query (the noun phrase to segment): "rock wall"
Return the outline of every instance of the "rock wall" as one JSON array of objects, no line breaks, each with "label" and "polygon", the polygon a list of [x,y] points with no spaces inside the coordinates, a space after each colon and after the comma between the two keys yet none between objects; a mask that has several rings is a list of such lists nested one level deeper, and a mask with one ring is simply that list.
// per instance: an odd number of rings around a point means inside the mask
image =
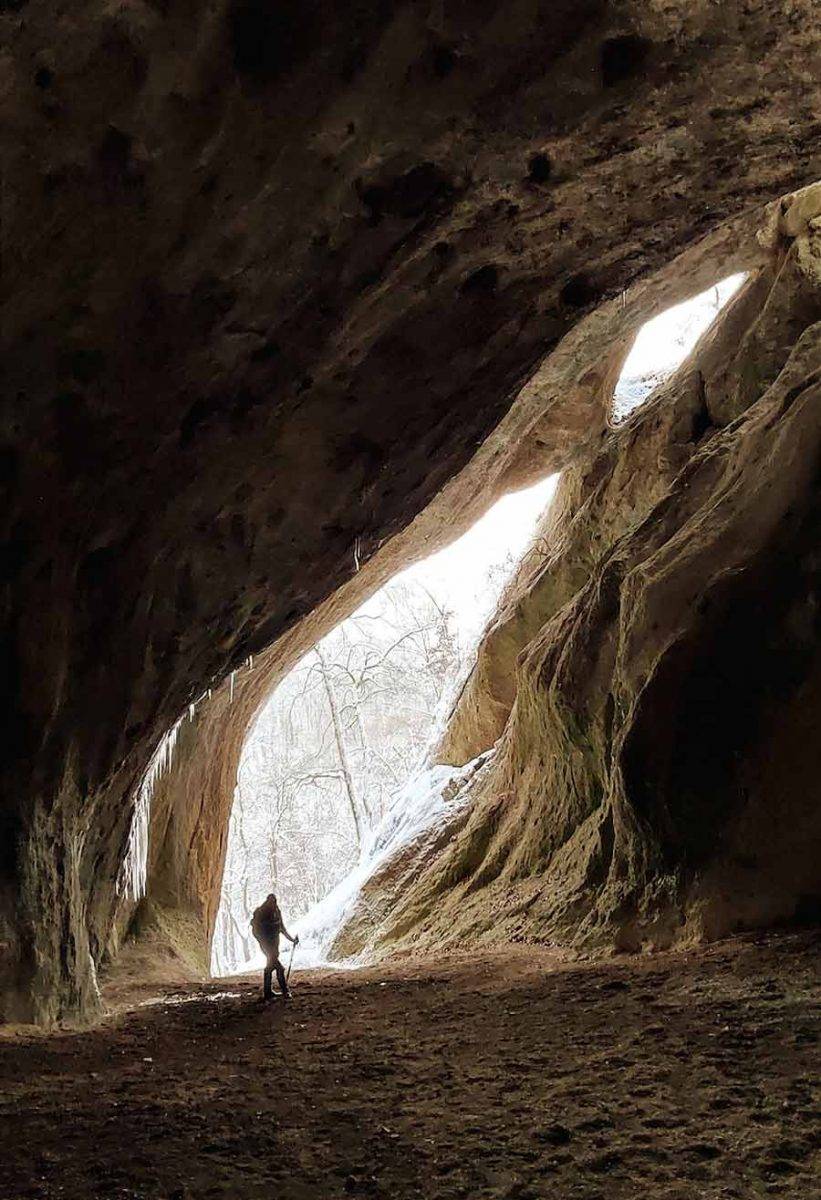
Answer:
[{"label": "rock wall", "polygon": [[[3,672],[0,827],[0,994],[6,1015],[48,1020],[94,1010],[97,964],[114,949],[125,911],[118,887],[137,785],[160,738],[195,699],[290,634],[482,455],[515,482],[534,467],[563,465],[596,433],[604,415],[586,386],[552,394],[538,384],[541,364],[562,342],[572,359],[578,321],[627,290],[622,334],[643,314],[629,295],[686,249],[771,198],[817,177],[817,37],[812,0],[773,11],[772,5],[531,0],[462,7],[212,0],[206,5],[31,1],[3,5],[3,364],[0,649]],[[210,911],[222,843],[225,799],[205,802],[191,832],[208,864],[198,884],[176,880],[171,889]],[[190,830],[192,790],[182,785],[170,803],[167,830]],[[481,486],[452,491],[447,517],[455,526],[480,500]],[[579,357],[564,364],[573,380],[613,363]],[[506,446],[487,439],[507,418],[521,399]],[[209,768],[211,780],[230,778],[229,760]],[[167,856],[185,876],[185,853]]]},{"label": "rock wall", "polygon": [[[124,929],[151,941],[152,953],[161,957],[163,972],[175,960],[188,970],[194,957],[203,971],[217,910],[233,788],[245,736],[256,712],[282,676],[299,657],[403,567],[461,535],[509,488],[531,484],[597,445],[606,430],[613,389],[632,334],[645,321],[665,307],[701,290],[716,274],[758,266],[767,259],[754,234],[764,211],[754,210],[693,246],[624,296],[582,319],[549,355],[471,460],[411,524],[380,547],[361,569],[293,629],[222,685],[211,697],[196,706],[196,721],[184,724],[170,772],[159,781],[152,812],[146,900],[135,915],[129,904],[121,904],[108,952],[116,955]],[[479,709],[481,724],[487,724],[490,707],[486,697]],[[462,723],[453,721],[445,738],[455,736]],[[459,761],[466,761],[481,752],[478,746]],[[534,562],[532,556],[523,563],[523,572]]]},{"label": "rock wall", "polygon": [[[821,906],[819,582],[821,514],[821,185],[774,207],[762,239],[771,261],[751,278],[682,368],[623,426],[608,432],[599,451],[569,470],[544,534],[544,554],[524,566],[480,652],[477,669],[457,705],[443,747],[453,761],[467,761],[501,732],[496,757],[476,789],[470,818],[456,838],[428,852],[387,908],[381,901],[393,875],[389,864],[365,890],[361,907],[338,939],[338,951],[350,954],[370,941],[385,950],[514,937],[636,949],[688,937],[719,936],[737,927],[818,916]],[[368,910],[380,912],[379,928],[367,919]]]}]

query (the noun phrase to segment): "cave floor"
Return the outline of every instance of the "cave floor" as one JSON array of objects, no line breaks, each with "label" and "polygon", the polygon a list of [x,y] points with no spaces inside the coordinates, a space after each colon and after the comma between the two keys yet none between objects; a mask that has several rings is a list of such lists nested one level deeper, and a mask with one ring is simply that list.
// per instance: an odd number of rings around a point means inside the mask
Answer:
[{"label": "cave floor", "polygon": [[821,1195],[821,1098],[819,1094],[819,934],[806,932],[735,939],[701,951],[601,962],[568,962],[544,952],[512,947],[491,955],[412,961],[354,972],[298,974],[293,1003],[259,1004],[257,981],[242,976],[153,998],[145,990],[138,1006],[117,1013],[90,1032],[0,1038],[0,1197],[17,1197],[188,1198],[482,1197],[681,1198]]}]

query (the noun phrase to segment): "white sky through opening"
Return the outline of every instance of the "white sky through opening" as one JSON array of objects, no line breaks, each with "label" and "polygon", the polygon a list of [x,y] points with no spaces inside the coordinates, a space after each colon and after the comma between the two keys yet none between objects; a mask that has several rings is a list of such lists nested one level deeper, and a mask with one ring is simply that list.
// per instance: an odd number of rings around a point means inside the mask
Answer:
[{"label": "white sky through opening", "polygon": [[[428,558],[413,565],[398,575],[394,580],[425,586],[438,601],[443,602],[453,611],[462,644],[466,645],[478,639],[496,596],[489,596],[486,581],[488,568],[505,560],[509,553],[517,562],[527,549],[539,517],[549,503],[559,477],[553,475],[530,487],[502,498],[460,538]],[[368,611],[368,603],[360,611]]]},{"label": "white sky through opening", "polygon": [[[488,616],[486,578],[489,565],[502,562],[509,551],[518,561],[527,549],[539,517],[551,500],[559,475],[553,475],[528,488],[501,498],[470,530],[452,544],[406,570],[396,578],[425,585],[438,600],[447,602],[455,613],[463,644],[477,639]],[[674,372],[723,307],[746,279],[742,272],[723,279],[710,288],[648,321],[640,330],[626,361],[615,391],[614,417],[620,420],[641,403],[660,379]]]},{"label": "white sky through opening", "polygon": [[658,383],[668,376],[677,368],[715,319],[719,311],[738,290],[746,277],[743,272],[725,278],[703,292],[665,311],[643,325],[624,364],[614,395],[613,420],[618,423],[643,402]]}]

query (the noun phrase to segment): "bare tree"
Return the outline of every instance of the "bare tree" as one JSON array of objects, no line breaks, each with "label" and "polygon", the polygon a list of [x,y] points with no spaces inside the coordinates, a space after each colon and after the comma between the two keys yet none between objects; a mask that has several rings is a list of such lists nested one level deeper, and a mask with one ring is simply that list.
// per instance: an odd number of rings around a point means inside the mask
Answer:
[{"label": "bare tree", "polygon": [[240,764],[215,944],[218,968],[228,970],[249,958],[254,949],[247,924],[262,895],[275,888],[289,919],[295,919],[325,895],[356,864],[397,789],[406,781],[424,755],[437,706],[459,664],[459,645],[451,612],[425,588],[396,582],[323,640],[284,680],[259,717],[246,742]]},{"label": "bare tree", "polygon": [[357,846],[361,849],[362,841],[362,826],[359,813],[360,803],[357,799],[353,777],[348,759],[338,703],[328,667],[321,648],[317,645],[313,652],[318,664],[329,709],[340,770],[356,833]]}]

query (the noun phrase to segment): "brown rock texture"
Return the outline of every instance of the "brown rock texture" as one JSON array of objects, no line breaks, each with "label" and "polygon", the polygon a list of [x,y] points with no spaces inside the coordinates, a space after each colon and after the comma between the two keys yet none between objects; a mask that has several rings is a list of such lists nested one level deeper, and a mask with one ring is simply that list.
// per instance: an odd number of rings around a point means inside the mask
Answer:
[{"label": "brown rock texture", "polygon": [[[138,784],[161,737],[198,697],[265,652],[274,679],[280,637],[300,638],[300,625],[384,549],[384,570],[412,557],[477,513],[497,490],[567,463],[604,429],[602,390],[625,338],[672,284],[651,297],[645,282],[711,235],[732,255],[733,231],[766,202],[819,176],[816,5],[632,3],[568,0],[458,6],[221,0],[203,5],[16,0],[1,7],[3,82],[3,365],[0,648],[4,682],[0,766],[0,1003],[7,1014],[47,1021],[95,1008],[97,966],[114,950],[128,913],[118,886]],[[218,887],[232,759],[242,732],[238,718],[223,753],[219,703],[188,740],[174,790],[155,812],[154,903],[194,915],[204,945]],[[551,352],[565,355],[561,391],[539,385],[540,371]],[[622,317],[597,320],[595,310],[626,293]],[[193,769],[196,745],[217,757]],[[362,569],[362,593],[379,579]]]},{"label": "brown rock texture", "polygon": [[[506,938],[614,945],[631,950],[781,920],[817,918],[821,896],[820,730],[818,633],[821,434],[821,186],[775,205],[762,241],[772,259],[750,279],[680,370],[627,423],[605,435],[601,448],[568,471],[535,552],[526,559],[480,651],[476,668],[456,707],[440,751],[453,762],[467,761],[501,734],[494,761],[473,786],[471,818],[446,846],[417,847],[415,876],[409,881],[402,861],[384,865],[336,942],[338,952],[349,954],[374,942],[384,950]],[[384,895],[397,875],[402,889]]]}]

